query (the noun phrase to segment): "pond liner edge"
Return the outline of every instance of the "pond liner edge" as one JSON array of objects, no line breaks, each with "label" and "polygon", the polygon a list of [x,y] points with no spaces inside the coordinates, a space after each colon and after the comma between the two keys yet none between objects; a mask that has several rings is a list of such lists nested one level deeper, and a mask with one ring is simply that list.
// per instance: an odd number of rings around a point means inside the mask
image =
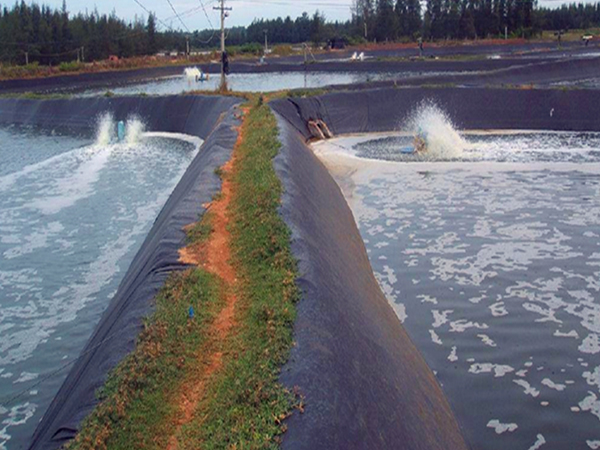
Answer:
[{"label": "pond liner edge", "polygon": [[280,379],[284,386],[300,394],[305,405],[302,413],[296,411],[286,420],[287,430],[282,437],[282,450],[361,449],[433,449],[458,450],[470,448],[445,396],[434,375],[402,326],[375,279],[363,242],[351,212],[339,188],[327,170],[306,144],[305,138],[292,123],[276,112],[282,146],[274,164],[284,189],[280,213],[291,231],[291,249],[299,265],[298,285],[301,291],[297,318],[294,328],[294,344],[289,361],[283,368]]},{"label": "pond liner edge", "polygon": [[[236,109],[240,99],[214,96],[183,97],[53,100],[0,99],[0,124],[12,124],[50,128],[58,127],[70,113],[75,117],[87,114],[85,120],[78,120],[70,124],[69,130],[92,136],[95,122],[88,117],[109,111],[116,115],[136,114],[146,122],[149,130],[189,134],[206,140],[159,214],[95,329],[37,427],[28,448],[32,450],[54,450],[64,445],[75,436],[82,421],[97,404],[96,391],[104,385],[108,373],[127,355],[134,349],[136,339],[143,326],[143,321],[153,310],[153,300],[171,272],[184,270],[189,267],[179,262],[179,249],[185,245],[185,232],[182,227],[199,220],[205,211],[203,205],[220,191],[221,181],[214,171],[230,159],[238,135],[237,128],[240,123]],[[168,114],[174,108],[177,114]]]}]

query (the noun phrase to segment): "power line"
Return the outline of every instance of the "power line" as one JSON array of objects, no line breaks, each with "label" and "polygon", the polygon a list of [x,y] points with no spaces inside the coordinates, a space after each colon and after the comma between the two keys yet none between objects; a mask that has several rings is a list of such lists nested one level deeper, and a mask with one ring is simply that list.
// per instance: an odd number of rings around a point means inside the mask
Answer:
[{"label": "power line", "polygon": [[160,19],[157,17],[150,11],[138,0],[132,0],[141,7],[146,13],[155,17],[158,22],[162,24],[166,28],[172,31],[173,31],[172,27],[168,25]]},{"label": "power line", "polygon": [[190,31],[189,29],[183,21],[175,9],[171,1],[172,0],[167,0],[167,2],[173,11],[175,15],[179,20],[188,33],[190,33]]},{"label": "power line", "polygon": [[[13,41],[0,41],[1,45],[21,46],[30,48],[35,47],[39,47],[58,44],[87,43],[93,41],[106,39],[102,36],[94,36],[84,39],[59,40],[57,41],[45,41],[41,43],[36,43]],[[146,33],[146,30],[142,31],[127,31],[121,34],[118,37],[110,38],[114,41],[116,41],[141,35]],[[188,17],[205,8],[201,1],[201,6],[192,8],[179,15],[182,17]],[[150,15],[154,15],[155,19],[173,32],[172,28],[167,25],[139,2],[134,0],[145,11]],[[164,20],[170,20],[177,17],[176,16],[171,16]],[[209,19],[212,29],[214,27]]]},{"label": "power line", "polygon": [[215,28],[208,14],[204,4],[202,0],[199,0],[200,5],[203,10],[209,24],[212,29],[214,29]]},{"label": "power line", "polygon": [[283,0],[240,0],[245,3],[249,3],[260,4],[265,5],[266,4],[286,6],[293,6],[301,8],[306,8],[306,6],[324,7],[331,8],[350,8],[353,6],[349,4],[334,3],[330,2],[303,2],[291,1],[287,2]]},{"label": "power line", "polygon": [[201,7],[202,8],[210,26],[213,32],[211,36],[208,40],[204,41],[201,41],[201,44],[206,44],[210,43],[215,36],[217,31],[212,23],[212,22],[206,10],[204,3],[200,0],[199,0]]}]

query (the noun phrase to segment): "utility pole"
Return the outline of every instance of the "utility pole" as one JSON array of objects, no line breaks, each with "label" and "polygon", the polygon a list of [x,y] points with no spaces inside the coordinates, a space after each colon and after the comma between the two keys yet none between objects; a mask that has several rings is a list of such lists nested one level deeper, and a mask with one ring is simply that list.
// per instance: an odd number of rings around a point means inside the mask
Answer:
[{"label": "utility pole", "polygon": [[26,65],[29,65],[29,53],[27,52],[25,52],[25,57]]},{"label": "utility pole", "polygon": [[226,86],[225,61],[225,19],[228,15],[227,12],[233,9],[230,7],[225,7],[225,0],[220,0],[220,7],[213,7],[214,10],[219,10],[221,14],[221,90],[225,90]]},{"label": "utility pole", "polygon": [[190,55],[190,46],[189,37],[186,37],[186,56],[189,61]]},{"label": "utility pole", "polygon": [[265,35],[265,48],[264,52],[265,56],[267,55],[268,51],[268,31],[269,30],[265,29],[263,31]]},{"label": "utility pole", "polygon": [[84,63],[85,61],[85,46],[82,46],[81,49],[81,59]]}]

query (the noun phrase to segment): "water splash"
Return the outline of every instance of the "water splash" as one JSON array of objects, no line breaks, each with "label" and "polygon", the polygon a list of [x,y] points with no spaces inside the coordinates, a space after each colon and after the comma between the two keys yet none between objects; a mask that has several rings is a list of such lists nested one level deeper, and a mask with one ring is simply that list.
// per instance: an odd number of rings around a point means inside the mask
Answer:
[{"label": "water splash", "polygon": [[184,76],[187,78],[197,79],[201,77],[202,74],[200,70],[196,67],[189,67],[184,70]]},{"label": "water splash", "polygon": [[[105,147],[115,143],[117,138],[116,133],[117,122],[116,122],[112,113],[106,112],[99,118],[96,133],[96,146]],[[125,143],[128,145],[138,144],[145,134],[146,126],[144,122],[137,116],[130,116],[126,122],[126,128]]]},{"label": "water splash", "polygon": [[111,112],[105,112],[99,119],[96,132],[96,144],[100,146],[105,146],[110,144],[114,137],[115,131],[115,124],[113,116]]},{"label": "water splash", "polygon": [[420,136],[425,140],[427,150],[419,155],[415,155],[418,159],[429,160],[441,160],[456,159],[461,157],[468,144],[463,139],[456,130],[452,122],[446,113],[434,103],[430,102],[423,102],[415,110],[404,124],[403,129],[415,136]]},{"label": "water splash", "polygon": [[129,145],[133,145],[139,142],[145,132],[145,125],[139,117],[135,116],[132,116],[127,119],[126,126],[126,133],[125,142]]}]

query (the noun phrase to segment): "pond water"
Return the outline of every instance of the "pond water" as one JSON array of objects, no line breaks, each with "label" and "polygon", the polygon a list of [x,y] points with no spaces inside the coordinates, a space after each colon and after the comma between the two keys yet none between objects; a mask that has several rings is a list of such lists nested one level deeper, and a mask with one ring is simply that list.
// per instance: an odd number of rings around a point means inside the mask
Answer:
[{"label": "pond water", "polygon": [[429,131],[424,123],[419,132],[437,134],[428,138],[430,151],[420,155],[401,154],[401,149],[412,144],[413,132],[381,136],[355,136],[314,144],[314,148],[341,186],[358,223],[375,274],[391,305],[439,380],[474,450],[600,448],[600,133],[458,133],[438,122]]},{"label": "pond water", "polygon": [[[310,88],[319,88],[324,86],[353,84],[418,77],[423,74],[416,72],[398,72],[376,73],[354,72],[295,72],[283,73],[272,72],[268,73],[235,73],[228,76],[228,86],[232,91],[243,92],[273,92],[283,90]],[[216,91],[220,83],[220,74],[210,74],[209,81],[196,82],[194,78],[190,78],[183,76],[176,76],[161,78],[152,81],[117,87],[90,90],[80,94],[84,96],[96,96],[105,94],[109,91],[116,95],[174,95],[197,90]],[[438,73],[428,72],[427,76],[433,76]],[[450,75],[454,72],[446,72],[445,75]]]},{"label": "pond water", "polygon": [[96,141],[26,128],[0,128],[0,449],[26,449],[35,428],[96,325],[163,205],[199,149],[201,141],[192,137],[144,133],[142,124],[134,120],[130,121],[130,131],[124,143],[117,143],[111,136],[115,124],[106,116],[101,123]]}]

